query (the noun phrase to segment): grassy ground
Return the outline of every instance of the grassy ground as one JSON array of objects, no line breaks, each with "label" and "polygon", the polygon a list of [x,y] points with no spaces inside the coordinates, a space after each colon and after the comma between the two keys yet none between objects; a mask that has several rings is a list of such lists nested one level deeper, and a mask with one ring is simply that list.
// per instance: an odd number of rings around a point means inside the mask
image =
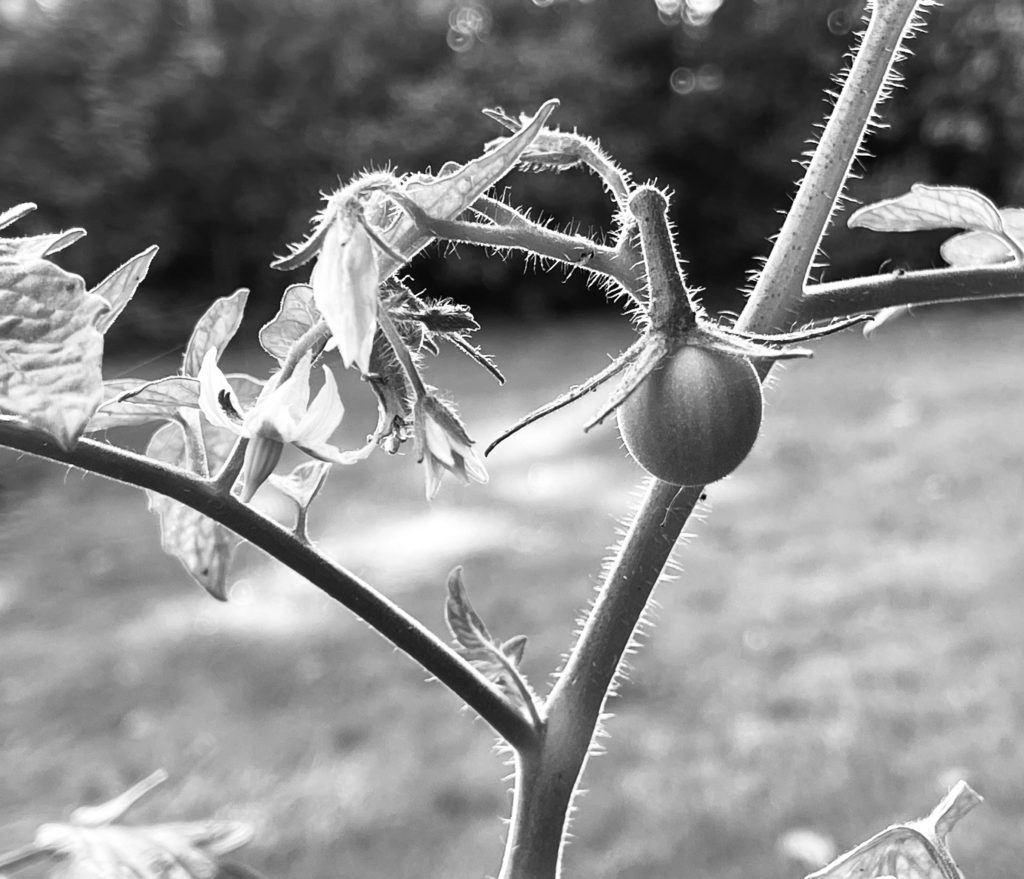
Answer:
[{"label": "grassy ground", "polygon": [[[740,473],[710,490],[713,513],[678,556],[685,572],[659,588],[655,624],[613,709],[606,755],[591,763],[568,857],[569,875],[605,879],[782,879],[806,872],[777,851],[779,835],[796,827],[822,830],[845,848],[893,821],[925,813],[956,778],[965,777],[988,798],[956,831],[952,845],[968,877],[1019,876],[1024,816],[1024,543],[1024,324],[1019,310],[1001,309],[971,316],[942,312],[902,321],[868,344],[854,334],[821,344],[816,362],[789,367],[770,395],[764,434]],[[231,603],[209,600],[158,547],[156,524],[134,490],[9,455],[2,459],[0,621],[0,851],[27,842],[38,822],[62,819],[71,805],[103,799],[161,765],[172,779],[135,814],[145,821],[221,816],[249,819],[260,833],[243,858],[272,877],[480,877],[497,869],[509,794],[489,732],[406,658],[295,577],[247,549],[238,553]],[[578,430],[593,400],[525,431],[493,455],[487,488],[448,485],[432,507],[423,502],[421,476],[411,459],[379,460],[333,475],[313,527],[323,549],[394,596],[440,631],[444,575],[460,563],[479,607],[498,634],[529,634],[525,672],[543,689],[596,582],[596,572],[640,481],[610,428],[585,437]],[[451,355],[433,371],[435,383],[455,390],[474,435],[485,441],[510,420],[596,370],[627,339],[621,326],[594,322],[525,331],[493,330],[485,341],[509,372],[511,387],[499,392]],[[366,430],[372,413],[353,400],[346,429],[352,442]]]}]

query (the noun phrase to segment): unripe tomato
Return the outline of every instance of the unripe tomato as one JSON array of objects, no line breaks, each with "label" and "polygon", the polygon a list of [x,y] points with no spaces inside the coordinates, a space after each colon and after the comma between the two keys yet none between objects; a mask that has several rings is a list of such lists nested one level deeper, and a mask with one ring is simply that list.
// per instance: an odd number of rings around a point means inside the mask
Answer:
[{"label": "unripe tomato", "polygon": [[762,393],[757,374],[750,362],[742,358],[691,345],[684,345],[646,378],[641,385],[619,408],[617,414],[620,432],[630,454],[647,472],[664,481],[679,485],[701,485],[713,482],[731,473],[747,456],[757,437],[762,417]]}]

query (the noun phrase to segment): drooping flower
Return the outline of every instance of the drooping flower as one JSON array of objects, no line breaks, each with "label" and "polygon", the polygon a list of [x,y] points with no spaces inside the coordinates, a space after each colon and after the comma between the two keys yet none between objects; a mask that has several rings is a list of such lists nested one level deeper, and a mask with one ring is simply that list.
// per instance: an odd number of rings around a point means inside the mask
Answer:
[{"label": "drooping flower", "polygon": [[365,228],[338,209],[324,219],[327,226],[310,280],[315,303],[327,322],[345,366],[356,363],[364,374],[369,372],[369,359],[377,324],[378,289],[381,280],[375,246]]},{"label": "drooping flower", "polygon": [[416,401],[414,416],[418,460],[425,465],[426,493],[428,500],[436,496],[440,488],[442,477],[445,471],[452,473],[467,484],[471,481],[486,483],[489,478],[485,467],[472,448],[473,443],[457,415],[447,406],[435,397],[428,394]]},{"label": "drooping flower", "polygon": [[328,439],[339,425],[344,411],[333,374],[324,366],[324,385],[310,404],[311,355],[304,356],[287,379],[280,381],[277,374],[269,380],[253,406],[246,410],[241,406],[226,377],[217,364],[217,352],[214,347],[205,354],[199,374],[200,387],[199,407],[211,423],[250,440],[246,449],[242,472],[242,500],[247,503],[278,464],[285,444],[294,445],[313,458],[332,463],[350,464],[364,455],[360,453],[344,453],[329,443]]}]

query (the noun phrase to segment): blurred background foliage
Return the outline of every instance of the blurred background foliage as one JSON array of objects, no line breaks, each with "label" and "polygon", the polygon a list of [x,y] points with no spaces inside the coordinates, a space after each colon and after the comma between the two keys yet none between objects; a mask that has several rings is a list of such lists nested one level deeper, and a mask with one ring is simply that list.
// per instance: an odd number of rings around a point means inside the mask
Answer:
[{"label": "blurred background foliage", "polygon": [[[748,271],[765,252],[800,173],[794,162],[826,111],[822,96],[852,43],[865,0],[571,0],[390,0],[0,0],[0,206],[35,200],[41,207],[17,232],[84,226],[91,236],[61,259],[93,283],[130,255],[155,242],[163,248],[149,283],[149,307],[162,316],[243,285],[254,289],[254,318],[270,315],[284,286],[305,276],[274,273],[267,262],[305,231],[321,193],[364,167],[390,165],[403,172],[469,158],[500,131],[478,111],[497,104],[512,112],[531,111],[551,95],[562,99],[556,122],[596,137],[638,179],[653,179],[673,189],[675,221],[694,282],[707,288],[710,305],[735,308]],[[887,107],[866,176],[850,193],[860,201],[896,194],[916,180],[977,186],[1001,204],[1024,204],[1024,9],[1019,0],[949,0],[929,13],[929,33],[903,68],[908,89]],[[438,253],[414,267],[419,284],[474,305],[533,317],[598,304],[603,298],[559,274],[524,277],[515,257],[510,267],[462,249],[457,260]],[[510,177],[514,200],[587,231],[609,227],[609,208],[596,181],[582,174]],[[900,241],[843,230],[829,246],[829,276],[876,272],[892,256],[905,268],[936,264],[935,241],[923,235]],[[159,331],[138,306],[123,328],[143,337]]]}]

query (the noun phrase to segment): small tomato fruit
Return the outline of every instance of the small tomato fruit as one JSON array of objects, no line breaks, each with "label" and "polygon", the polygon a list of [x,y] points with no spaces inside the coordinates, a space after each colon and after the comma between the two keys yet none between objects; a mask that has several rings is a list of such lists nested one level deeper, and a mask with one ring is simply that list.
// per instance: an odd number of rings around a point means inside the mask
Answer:
[{"label": "small tomato fruit", "polygon": [[684,345],[648,376],[617,410],[620,433],[629,453],[648,473],[666,482],[679,485],[703,485],[720,479],[732,472],[747,456],[757,437],[762,417],[762,394],[759,379],[751,363],[740,357],[691,345]]}]

